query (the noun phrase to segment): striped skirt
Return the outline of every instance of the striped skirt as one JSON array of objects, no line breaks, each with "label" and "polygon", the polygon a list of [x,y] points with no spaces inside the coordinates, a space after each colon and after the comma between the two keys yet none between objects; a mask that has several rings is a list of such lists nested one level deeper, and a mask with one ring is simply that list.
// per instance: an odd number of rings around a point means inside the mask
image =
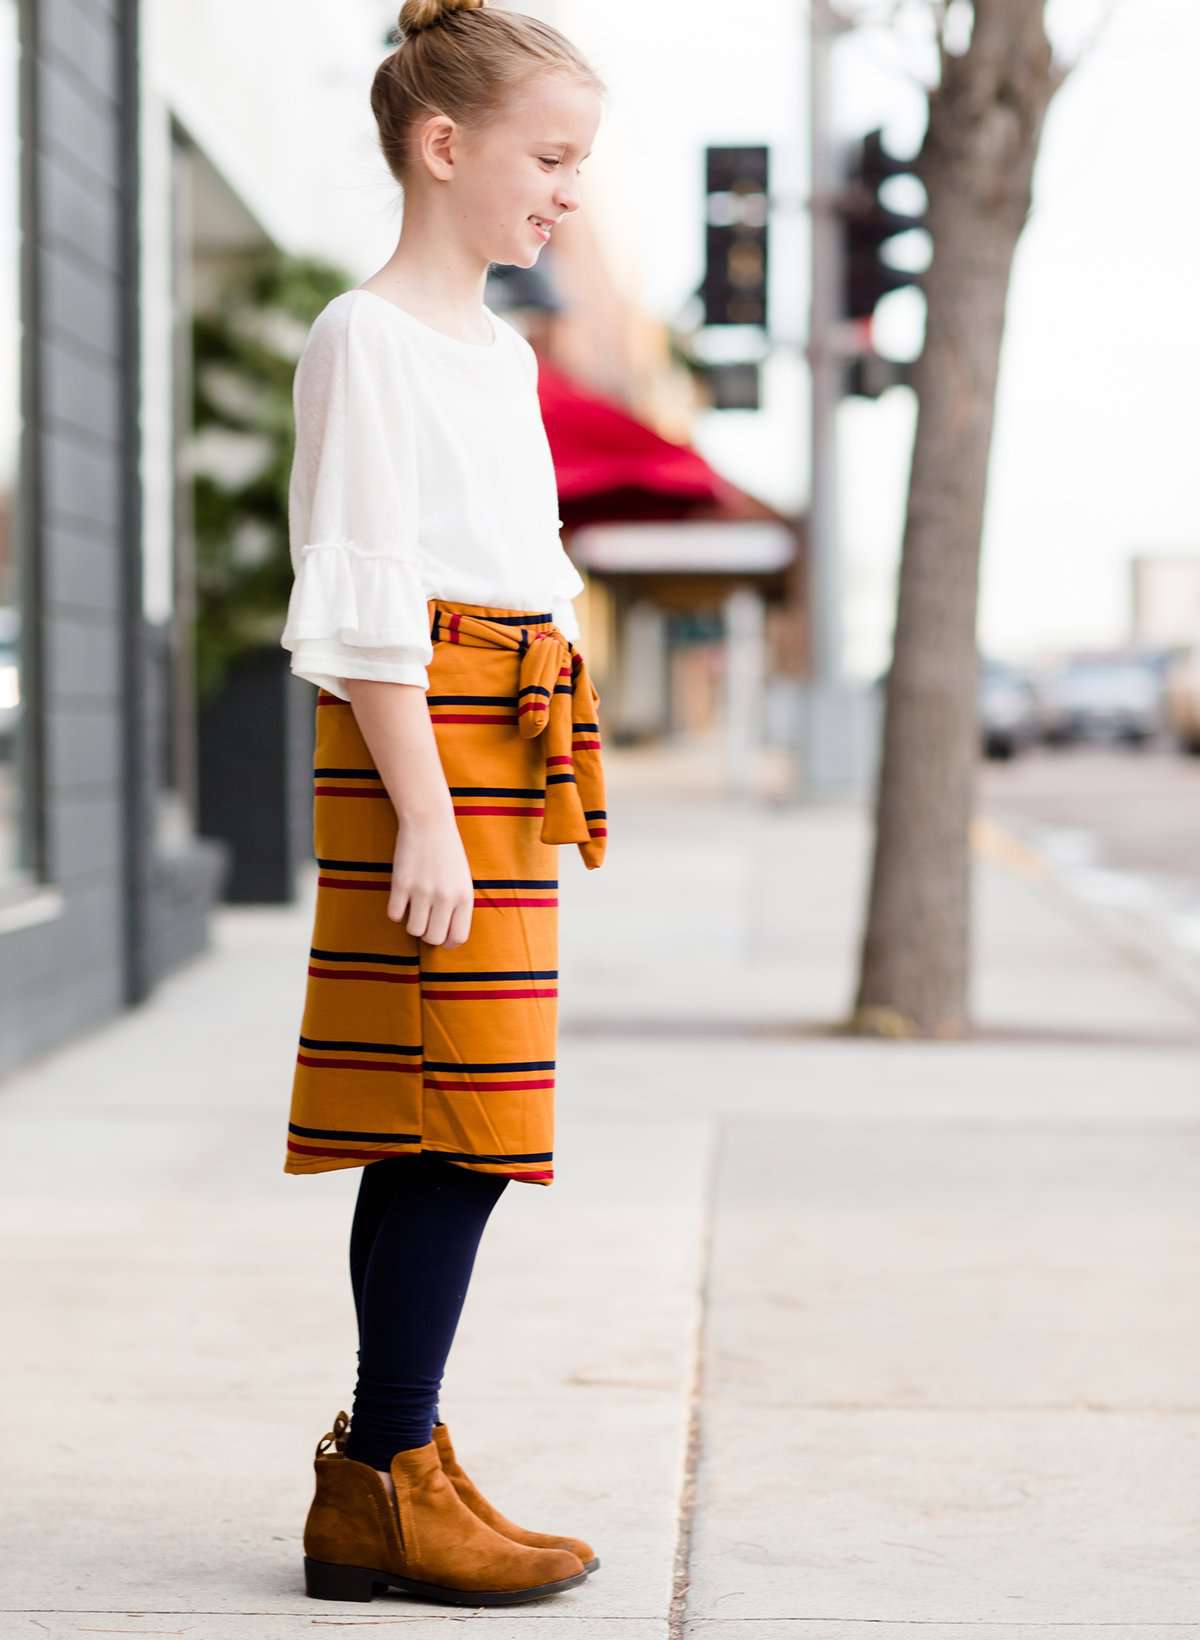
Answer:
[{"label": "striped skirt", "polygon": [[457,1165],[543,1185],[552,1183],[557,1034],[558,845],[575,842],[589,870],[603,864],[607,833],[597,695],[580,653],[545,615],[435,599],[429,603],[433,649],[426,700],[475,889],[469,938],[453,950],[426,943],[386,915],[398,818],[348,702],[320,689],[316,700],[313,816],[318,888],[290,1107],[284,1172],[313,1173],[427,1150]]}]

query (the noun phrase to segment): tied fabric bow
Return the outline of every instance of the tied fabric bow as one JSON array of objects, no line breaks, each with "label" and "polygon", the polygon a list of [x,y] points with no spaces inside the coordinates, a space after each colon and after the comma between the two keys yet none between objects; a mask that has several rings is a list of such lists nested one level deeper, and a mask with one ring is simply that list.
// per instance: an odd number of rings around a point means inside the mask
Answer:
[{"label": "tied fabric bow", "polygon": [[517,721],[520,734],[528,739],[544,734],[546,745],[546,783],[541,838],[544,843],[577,843],[586,868],[595,870],[603,863],[606,850],[607,820],[598,715],[599,699],[581,653],[555,628],[513,628],[456,611],[444,615],[444,635],[452,642],[511,648],[521,652],[517,698]]}]

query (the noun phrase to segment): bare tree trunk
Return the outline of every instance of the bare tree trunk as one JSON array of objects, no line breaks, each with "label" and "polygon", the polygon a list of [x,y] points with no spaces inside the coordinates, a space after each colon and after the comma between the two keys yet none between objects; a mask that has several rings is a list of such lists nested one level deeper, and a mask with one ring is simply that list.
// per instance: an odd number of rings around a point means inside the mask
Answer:
[{"label": "bare tree trunk", "polygon": [[975,0],[972,42],[961,56],[942,52],[941,81],[930,97],[929,121],[917,168],[926,187],[934,257],[924,281],[927,298],[926,342],[913,378],[919,400],[875,816],[875,847],[858,994],[850,1028],[894,1034],[958,1036],[967,1029],[970,944],[970,823],[978,758],[976,630],[979,556],[998,367],[1012,259],[1030,207],[1032,176],[1046,108],[1061,79],[1044,29],[1043,0]]}]

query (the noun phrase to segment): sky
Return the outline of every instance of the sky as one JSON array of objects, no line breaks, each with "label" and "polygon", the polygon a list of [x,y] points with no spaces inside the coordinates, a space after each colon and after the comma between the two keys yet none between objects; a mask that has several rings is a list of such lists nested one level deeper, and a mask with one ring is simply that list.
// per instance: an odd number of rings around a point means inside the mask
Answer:
[{"label": "sky", "polygon": [[[1014,263],[984,533],[979,638],[992,653],[1019,659],[1061,646],[1123,642],[1129,632],[1129,557],[1137,551],[1200,552],[1200,489],[1195,480],[1194,382],[1200,371],[1200,213],[1188,160],[1196,151],[1195,80],[1200,54],[1200,6],[1193,0],[1120,0],[1050,108],[1035,180],[1035,202]],[[776,349],[764,378],[762,412],[705,412],[695,430],[698,447],[733,478],[780,506],[803,506],[807,487],[807,381],[799,344],[806,324],[806,228],[798,202],[806,185],[804,7],[789,0],[747,0],[735,15],[723,0],[614,0],[560,8],[563,23],[589,54],[611,87],[598,141],[607,144],[605,187],[618,187],[642,298],[650,310],[677,318],[702,275],[702,151],[709,142],[768,142],[781,204],[772,221],[770,304]],[[886,661],[915,405],[911,393],[898,388],[876,401],[847,400],[839,415],[846,666],[867,675]],[[839,41],[835,91],[836,125],[845,137],[882,124],[897,151],[913,151],[925,121],[917,51],[883,30]],[[1058,0],[1049,13],[1055,40],[1073,59],[1102,12],[1097,0]],[[898,294],[880,314],[880,331],[901,343],[918,333],[920,297]]]}]

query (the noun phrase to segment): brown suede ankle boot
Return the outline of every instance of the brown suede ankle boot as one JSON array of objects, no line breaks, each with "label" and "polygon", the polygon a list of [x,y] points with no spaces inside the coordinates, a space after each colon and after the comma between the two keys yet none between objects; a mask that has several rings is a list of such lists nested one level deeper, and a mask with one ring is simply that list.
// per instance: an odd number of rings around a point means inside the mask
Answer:
[{"label": "brown suede ankle boot", "polygon": [[476,1516],[496,1531],[514,1541],[531,1547],[565,1549],[576,1555],[588,1573],[598,1568],[600,1562],[590,1545],[584,1540],[570,1536],[543,1533],[523,1528],[509,1519],[491,1504],[462,1468],[456,1457],[447,1423],[433,1425],[433,1434],[444,1473],[448,1476],[460,1498]]},{"label": "brown suede ankle boot", "polygon": [[533,1547],[515,1542],[483,1522],[462,1501],[440,1465],[436,1441],[394,1454],[389,1468],[396,1496],[390,1499],[382,1477],[372,1466],[349,1457],[341,1450],[348,1421],[343,1411],[317,1446],[314,1461],[316,1488],[303,1534],[306,1594],[315,1598],[369,1602],[375,1594],[393,1586],[431,1602],[459,1605],[500,1605],[539,1599],[585,1582],[587,1575],[577,1557],[566,1549]]}]

